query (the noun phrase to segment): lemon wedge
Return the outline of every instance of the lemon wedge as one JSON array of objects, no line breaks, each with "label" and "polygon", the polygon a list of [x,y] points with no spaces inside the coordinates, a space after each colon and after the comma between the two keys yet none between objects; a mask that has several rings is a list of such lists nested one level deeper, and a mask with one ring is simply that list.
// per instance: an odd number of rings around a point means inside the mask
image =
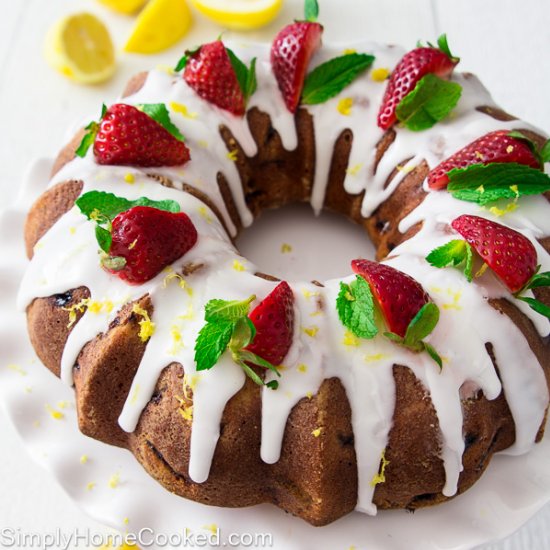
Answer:
[{"label": "lemon wedge", "polygon": [[276,17],[280,10],[282,5],[282,0],[192,0],[194,6],[204,15],[219,24],[227,28],[239,30],[249,30],[261,27],[269,23]]},{"label": "lemon wedge", "polygon": [[132,32],[124,48],[125,52],[149,54],[156,53],[166,49],[178,42],[187,32],[191,23],[191,13],[185,0],[150,0],[138,17]]},{"label": "lemon wedge", "polygon": [[97,0],[102,4],[115,11],[119,13],[127,14],[131,14],[136,13],[138,9],[142,8],[147,0]]},{"label": "lemon wedge", "polygon": [[113,45],[108,31],[104,24],[94,15],[87,13],[79,13],[65,17],[55,24],[49,31],[46,39],[45,52],[46,59],[51,66],[67,77],[79,83],[86,84],[93,84],[105,81],[113,75],[115,68],[115,57]]}]

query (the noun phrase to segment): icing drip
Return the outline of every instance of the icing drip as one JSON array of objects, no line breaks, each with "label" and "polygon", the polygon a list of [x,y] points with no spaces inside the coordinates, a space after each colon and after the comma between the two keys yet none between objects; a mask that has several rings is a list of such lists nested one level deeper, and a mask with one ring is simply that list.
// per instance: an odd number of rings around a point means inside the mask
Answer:
[{"label": "icing drip", "polygon": [[[143,197],[177,200],[196,226],[199,236],[198,244],[180,260],[143,286],[130,286],[100,269],[93,226],[74,207],[43,236],[22,282],[18,300],[22,310],[36,297],[46,297],[85,285],[90,292],[87,310],[72,330],[62,357],[61,376],[65,383],[72,384],[72,370],[83,347],[106,329],[122,307],[149,295],[153,310],[147,332],[142,333],[147,345],[119,420],[122,429],[132,433],[164,367],[178,362],[193,381],[193,421],[189,475],[196,483],[206,481],[218,439],[223,408],[245,383],[244,374],[226,352],[213,370],[196,373],[194,359],[194,342],[204,322],[204,306],[211,298],[244,299],[255,293],[258,303],[276,284],[254,276],[256,268],[237,253],[213,211],[191,194],[181,192],[185,183],[206,194],[220,212],[232,237],[236,232],[217,183],[218,174],[225,175],[244,226],[252,222],[233,157],[220,134],[219,125],[227,126],[246,155],[253,156],[257,150],[246,119],[236,118],[199,99],[179,76],[152,70],[140,92],[123,100],[131,104],[164,102],[191,149],[192,160],[183,167],[155,169],[154,173],[170,178],[175,189],[165,188],[147,177],[147,171],[124,167],[97,166],[90,155],[67,164],[50,184],[70,179],[83,180],[85,190],[103,190],[132,199]],[[434,248],[450,240],[449,222],[465,212],[495,218],[496,214],[477,205],[455,200],[448,192],[431,193],[399,226],[401,233],[422,221],[420,232],[394,250],[388,264],[417,278],[439,307],[442,316],[435,330],[427,339],[445,359],[442,371],[425,353],[414,354],[379,335],[371,340],[359,340],[346,332],[334,308],[340,280],[329,280],[323,288],[301,282],[290,283],[295,295],[295,338],[284,365],[278,391],[263,388],[261,458],[269,464],[278,461],[288,416],[297,402],[315,395],[324,379],[339,377],[350,403],[359,481],[357,509],[373,515],[377,510],[372,501],[381,459],[388,444],[395,404],[394,365],[406,365],[423,385],[438,418],[441,454],[446,476],[444,495],[455,495],[464,451],[461,388],[480,389],[489,401],[504,391],[516,426],[516,444],[506,452],[516,454],[526,452],[533,443],[549,401],[544,373],[517,325],[490,305],[489,300],[508,296],[505,289],[489,272],[471,285],[456,269],[433,269],[423,258]],[[397,127],[395,138],[374,171],[375,149],[383,134],[376,124],[377,110],[386,86],[366,73],[325,104],[306,107],[314,119],[316,166],[311,204],[319,212],[323,206],[334,145],[345,129],[354,134],[344,187],[352,195],[365,191],[361,213],[366,217],[390,196],[408,172],[423,160],[432,167],[479,136],[496,129],[533,128],[521,121],[499,122],[475,110],[478,105],[493,105],[491,98],[475,77],[456,74],[453,78],[463,86],[463,95],[452,117],[419,134]],[[297,148],[295,118],[287,111],[271,71],[268,46],[244,45],[236,52],[247,63],[256,55],[258,88],[248,104],[269,115],[287,150]],[[517,209],[497,220],[520,231],[535,244],[543,271],[550,270],[550,257],[536,240],[550,235],[550,218],[545,197],[520,197]],[[355,45],[355,50],[376,55],[374,67],[392,69],[404,53],[401,49],[366,43]],[[550,331],[549,322],[520,302],[513,301],[545,337]],[[342,53],[343,48],[326,47],[313,58],[315,65]],[[201,269],[183,277],[182,266],[188,263],[201,264]],[[486,348],[492,346],[500,379]],[[397,165],[397,173],[387,184]]]}]

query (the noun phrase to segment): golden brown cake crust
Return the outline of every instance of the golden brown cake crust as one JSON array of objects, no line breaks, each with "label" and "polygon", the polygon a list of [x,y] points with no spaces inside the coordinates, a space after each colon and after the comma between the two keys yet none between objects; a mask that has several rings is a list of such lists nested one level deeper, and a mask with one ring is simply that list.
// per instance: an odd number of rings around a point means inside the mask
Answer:
[{"label": "golden brown cake crust", "polygon": [[[188,475],[193,396],[191,388],[184,385],[184,366],[176,363],[166,366],[133,434],[127,434],[118,426],[118,419],[146,345],[139,337],[139,324],[131,303],[123,308],[107,331],[86,344],[78,358],[74,375],[80,429],[89,436],[131,450],[147,472],[172,492],[202,503],[230,507],[270,502],[314,525],[325,525],[354,510],[357,499],[357,470],[350,406],[341,382],[335,378],[324,381],[316,395],[301,400],[293,409],[286,424],[280,461],[270,466],[260,459],[261,390],[248,379],[242,389],[227,403],[221,423],[220,434],[208,480],[201,484],[193,482]],[[414,509],[448,500],[442,493],[446,477],[440,455],[440,433],[437,415],[424,387],[407,366],[395,365],[396,402],[393,423],[385,456],[388,463],[383,472],[385,480],[376,486],[373,502],[381,508],[401,508]],[[296,123],[299,145],[295,151],[286,151],[268,116],[254,108],[247,115],[253,137],[259,146],[257,155],[249,159],[226,127],[219,128],[229,151],[237,150],[237,166],[250,210],[257,217],[265,209],[310,199],[315,165],[314,131],[311,116],[304,110],[297,110]],[[429,170],[424,161],[406,176],[393,193],[368,219],[361,216],[362,195],[350,195],[342,188],[354,134],[350,130],[342,132],[334,149],[325,201],[326,207],[344,215],[364,227],[378,249],[378,257],[384,257],[420,229],[418,225],[401,235],[398,223],[425,199],[422,183]],[[511,446],[515,439],[514,423],[504,394],[489,402],[480,391],[462,398],[465,450],[457,493],[463,492],[481,476],[495,452]],[[82,306],[71,324],[69,309],[89,297],[87,288],[69,289],[65,294],[34,300],[27,310],[30,338],[42,362],[58,376],[60,359],[67,337],[86,308]],[[58,184],[44,193],[31,209],[24,231],[28,257],[39,239],[72,205],[82,190],[82,182],[69,181]],[[490,305],[518,325],[543,368],[550,388],[550,358],[548,342],[540,338],[531,321],[507,300],[495,300]],[[239,230],[242,225],[228,186],[220,173],[218,182],[232,219]],[[73,157],[80,134],[62,151],[55,164],[54,173]],[[377,146],[376,164],[395,138],[395,133],[389,130]],[[129,84],[124,95],[138,91],[147,74],[139,74]],[[500,120],[507,120],[505,112],[482,106],[479,110]],[[149,297],[144,296],[137,303],[154,316]],[[539,299],[550,305],[548,290],[537,292]],[[211,206],[211,202],[192,188],[186,189]],[[550,250],[550,238],[540,241],[546,250]],[[486,346],[494,362],[491,341]]]}]

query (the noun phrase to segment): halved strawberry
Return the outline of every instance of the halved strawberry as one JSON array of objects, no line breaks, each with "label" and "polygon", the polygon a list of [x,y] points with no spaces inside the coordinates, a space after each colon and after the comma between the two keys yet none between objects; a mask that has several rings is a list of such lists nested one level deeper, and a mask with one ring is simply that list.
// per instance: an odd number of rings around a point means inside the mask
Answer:
[{"label": "halved strawberry", "polygon": [[419,47],[407,53],[396,66],[391,75],[389,80],[378,116],[378,126],[386,131],[397,122],[396,109],[401,100],[413,90],[420,79],[428,73],[432,73],[439,77],[444,78],[449,76],[459,61],[459,58],[453,57],[449,50],[445,35],[442,35],[438,40],[439,49],[433,46],[425,47]]},{"label": "halved strawberry", "polygon": [[274,365],[280,365],[287,354],[292,344],[294,329],[294,299],[292,291],[287,282],[283,281],[250,313],[249,317],[256,329],[256,334],[252,343],[246,349]]},{"label": "halved strawberry", "polygon": [[[254,64],[254,59],[249,70],[242,62],[241,63],[231,51],[226,48],[221,40],[202,45],[197,51],[187,53],[178,64],[177,70],[185,67],[183,77],[187,84],[201,97],[207,101],[238,116],[244,116],[247,98],[255,89]],[[239,74],[235,68],[235,64],[239,67]],[[238,78],[242,77],[242,83]]]},{"label": "halved strawberry", "polygon": [[396,269],[384,264],[364,259],[357,259],[352,261],[352,269],[367,280],[370,286],[373,294],[384,316],[388,328],[392,332],[404,338],[411,322],[426,303],[430,302],[429,296],[418,282],[408,275]]},{"label": "halved strawberry", "polygon": [[134,106],[125,104],[115,104],[107,109],[104,108],[100,122],[93,122],[88,125],[86,134],[76,152],[77,155],[83,157],[93,143],[93,150],[97,163],[105,165],[125,165],[151,167],[180,165],[186,163],[190,158],[189,150],[183,141],[183,137],[177,128],[171,122],[166,107],[162,104],[142,105],[140,110]]},{"label": "halved strawberry", "polygon": [[310,60],[313,55],[321,46],[321,38],[323,27],[318,23],[310,21],[299,21],[284,27],[275,38],[271,50],[271,64],[285,103],[289,111],[294,113],[298,106],[305,78]]},{"label": "halved strawberry", "polygon": [[462,215],[454,220],[451,225],[476,251],[497,276],[508,288],[512,292],[518,292],[526,285],[536,272],[537,268],[537,255],[536,250],[530,240],[520,233],[508,227],[481,217],[470,215]]},{"label": "halved strawberry", "polygon": [[507,163],[517,163],[537,169],[542,169],[541,160],[532,143],[517,132],[511,132],[507,130],[499,130],[487,134],[474,141],[441,163],[428,174],[428,184],[431,189],[441,190],[446,188],[449,180],[447,173],[456,168],[462,169],[474,164]]},{"label": "halved strawberry", "polygon": [[103,265],[108,271],[117,275],[122,279],[132,284],[141,284],[153,278],[163,269],[185,254],[195,245],[198,236],[195,226],[185,213],[174,213],[146,206],[137,206],[119,214],[113,219],[111,233],[112,241],[109,251],[109,257],[103,260]]}]

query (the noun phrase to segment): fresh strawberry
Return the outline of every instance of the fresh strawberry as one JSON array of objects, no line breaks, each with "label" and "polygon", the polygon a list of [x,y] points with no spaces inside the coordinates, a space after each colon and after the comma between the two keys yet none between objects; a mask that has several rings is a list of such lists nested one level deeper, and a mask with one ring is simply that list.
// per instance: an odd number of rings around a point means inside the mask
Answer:
[{"label": "fresh strawberry", "polygon": [[221,39],[201,46],[197,51],[189,53],[184,59],[185,67],[183,77],[187,84],[201,97],[207,101],[238,116],[244,116],[246,100],[227,50]]},{"label": "fresh strawberry", "polygon": [[507,163],[517,163],[541,170],[541,161],[534,148],[533,144],[519,134],[504,130],[499,130],[487,134],[474,141],[441,163],[428,174],[428,184],[430,188],[438,190],[445,189],[449,181],[447,173],[456,168],[462,169],[474,164]]},{"label": "fresh strawberry", "polygon": [[470,215],[462,215],[454,220],[451,225],[476,251],[483,260],[512,292],[517,292],[522,289],[536,272],[537,266],[537,255],[536,250],[530,240],[516,231],[500,224],[481,217]]},{"label": "fresh strawberry", "polygon": [[287,354],[292,344],[294,328],[294,310],[293,305],[294,299],[292,291],[288,283],[283,281],[253,310],[249,316],[256,329],[256,335],[252,343],[246,349],[274,365],[280,365]]},{"label": "fresh strawberry", "polygon": [[396,66],[391,75],[389,80],[378,116],[378,126],[384,130],[388,129],[397,122],[396,109],[401,100],[413,90],[420,79],[430,72],[439,77],[444,78],[449,76],[459,61],[459,59],[452,56],[448,48],[445,35],[438,39],[439,48],[431,46],[427,47],[419,47],[407,53]]},{"label": "fresh strawberry", "polygon": [[87,128],[88,132],[82,142],[77,152],[78,156],[84,156],[93,141],[94,147],[94,153],[97,163],[105,165],[125,165],[149,167],[181,165],[185,163],[190,159],[190,155],[181,135],[175,126],[170,123],[165,106],[160,104],[151,107],[162,108],[167,118],[170,131],[150,116],[134,106],[123,104],[115,104],[105,111],[99,123],[93,122]]},{"label": "fresh strawberry", "polygon": [[364,259],[357,259],[352,261],[352,269],[368,282],[375,299],[383,313],[387,326],[390,331],[404,338],[411,322],[417,314],[430,300],[429,296],[418,282],[408,275],[396,269],[384,264]]},{"label": "fresh strawberry", "polygon": [[192,222],[185,213],[174,213],[147,206],[137,206],[119,214],[113,219],[111,232],[112,241],[109,251],[109,257],[103,260],[103,264],[105,268],[131,284],[141,284],[156,276],[161,270],[181,257],[194,246],[197,240],[197,232]]},{"label": "fresh strawberry", "polygon": [[310,21],[300,21],[286,26],[279,32],[274,41],[271,50],[271,60],[272,68],[287,107],[290,112],[294,113],[298,107],[306,74],[311,57],[321,47],[321,38],[323,27],[318,23]]}]

